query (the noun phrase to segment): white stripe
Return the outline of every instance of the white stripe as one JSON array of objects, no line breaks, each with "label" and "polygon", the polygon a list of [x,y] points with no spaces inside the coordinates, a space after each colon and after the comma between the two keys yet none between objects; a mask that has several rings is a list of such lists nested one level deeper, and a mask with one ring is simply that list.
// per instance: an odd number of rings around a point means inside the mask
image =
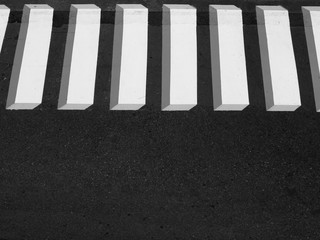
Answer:
[{"label": "white stripe", "polygon": [[10,13],[10,9],[4,5],[0,5],[0,51],[1,51],[4,38],[5,35],[8,22],[9,15]]},{"label": "white stripe", "polygon": [[189,5],[180,5],[168,4],[163,6],[162,46],[162,110],[171,111],[188,110],[194,107],[197,103],[197,47],[196,24],[196,9]]},{"label": "white stripe", "polygon": [[112,75],[111,82],[110,107],[111,110],[137,110],[146,104],[146,85],[147,63],[147,51],[148,29],[148,9],[139,4],[118,4],[116,7],[116,12],[113,49]]},{"label": "white stripe", "polygon": [[306,37],[309,56],[309,60],[311,69],[313,87],[316,109],[317,112],[320,112],[320,55],[320,7],[302,7],[303,16],[304,20],[304,24]]},{"label": "white stripe", "polygon": [[245,56],[242,17],[242,10],[232,5],[209,5],[210,19],[210,33],[212,73],[213,95],[214,110],[242,110],[249,105],[247,78]]},{"label": "white stripe", "polygon": [[93,104],[94,100],[94,95],[96,74],[99,42],[101,9],[92,4],[77,4],[71,5],[70,12],[69,25],[65,52],[60,92],[58,107],[59,110],[85,109]]},{"label": "white stripe", "polygon": [[53,12],[53,8],[47,5],[24,5],[23,14],[17,47],[14,60],[7,102],[7,109],[32,109],[41,104],[45,79],[47,64],[49,48],[51,36]]},{"label": "white stripe", "polygon": [[287,10],[279,6],[257,6],[256,10],[257,16],[260,50],[262,64],[264,88],[266,103],[266,107],[268,111],[294,111],[301,105],[300,96],[296,66],[291,36],[289,18]]}]

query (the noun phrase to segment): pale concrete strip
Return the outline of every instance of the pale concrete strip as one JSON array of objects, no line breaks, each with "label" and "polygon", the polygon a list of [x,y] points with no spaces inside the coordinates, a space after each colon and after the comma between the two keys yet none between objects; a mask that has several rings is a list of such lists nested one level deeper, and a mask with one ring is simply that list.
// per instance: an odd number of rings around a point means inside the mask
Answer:
[{"label": "pale concrete strip", "polygon": [[189,110],[197,105],[197,51],[196,20],[196,9],[189,5],[181,5],[168,4],[163,5],[162,48],[162,110],[167,111],[178,111]]},{"label": "pale concrete strip", "polygon": [[42,100],[44,86],[46,73],[48,56],[51,37],[53,13],[53,8],[47,5],[38,4],[40,5],[25,5],[24,7],[18,42],[14,60],[8,95],[7,102],[7,109],[32,109],[41,104]]},{"label": "pale concrete strip", "polygon": [[240,111],[249,105],[248,86],[247,81],[246,64],[244,46],[243,28],[242,19],[242,10],[232,5],[209,5],[210,19],[210,32],[211,54],[212,73],[213,95],[213,101],[214,109],[220,111]]},{"label": "pale concrete strip", "polygon": [[95,5],[91,4],[71,4],[67,39],[64,60],[58,107],[61,110],[82,110],[87,108],[93,104],[94,100],[94,96],[98,53],[100,29],[101,9]]},{"label": "pale concrete strip", "polygon": [[295,59],[292,42],[288,12],[288,11],[280,6],[257,6],[256,9],[261,57],[266,105],[266,109],[269,111],[294,111],[301,105],[299,88],[297,72]]},{"label": "pale concrete strip", "polygon": [[148,47],[148,9],[139,4],[118,4],[116,7],[116,13],[113,50],[112,74],[111,81],[110,104],[110,110],[137,110],[144,106],[146,102],[147,51]]}]

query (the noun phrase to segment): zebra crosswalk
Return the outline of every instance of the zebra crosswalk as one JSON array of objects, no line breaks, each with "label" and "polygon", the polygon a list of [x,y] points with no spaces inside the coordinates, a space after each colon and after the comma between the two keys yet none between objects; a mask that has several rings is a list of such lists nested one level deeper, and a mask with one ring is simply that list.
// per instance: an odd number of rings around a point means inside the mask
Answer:
[{"label": "zebra crosswalk", "polygon": [[[162,14],[162,84],[161,107],[163,111],[187,111],[197,105],[197,9],[192,6],[184,4],[164,4]],[[116,8],[114,31],[110,99],[110,110],[138,110],[146,104],[146,94],[148,53],[148,9],[141,4],[118,4]],[[209,5],[210,45],[213,97],[213,111],[241,111],[249,105],[249,98],[246,67],[246,55],[244,46],[242,10],[232,5]],[[256,6],[256,13],[266,107],[266,111],[293,111],[301,106],[297,69],[292,41],[288,11],[280,6]],[[101,9],[94,4],[73,4],[70,8],[69,22],[58,103],[58,110],[83,110],[94,104],[94,93],[97,67],[101,17]],[[45,4],[28,4],[24,6],[19,36],[10,80],[6,110],[33,109],[42,103],[50,43],[51,39],[54,9]],[[320,47],[320,7],[302,7],[306,38],[308,47],[316,107],[316,111],[320,111],[320,65],[319,61]],[[0,5],[0,48],[4,39],[10,11],[6,6]]]}]

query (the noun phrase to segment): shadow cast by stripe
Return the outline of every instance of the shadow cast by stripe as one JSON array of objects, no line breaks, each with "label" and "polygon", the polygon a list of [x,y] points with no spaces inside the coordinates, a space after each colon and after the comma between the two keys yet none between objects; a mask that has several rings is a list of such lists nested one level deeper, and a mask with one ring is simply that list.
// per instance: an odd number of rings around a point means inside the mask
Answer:
[{"label": "shadow cast by stripe", "polygon": [[[57,28],[53,27],[52,32],[49,53],[47,65],[46,77],[45,82],[43,96],[42,104],[38,108],[42,110],[56,110],[58,102],[62,73],[66,42],[68,29],[68,25],[65,24]],[[53,26],[55,26],[55,22],[53,22]]]},{"label": "shadow cast by stripe", "polygon": [[9,87],[11,75],[14,59],[20,28],[20,24],[18,23],[14,23],[12,24],[8,24],[4,38],[0,56],[0,106],[1,110],[5,110]]},{"label": "shadow cast by stripe", "polygon": [[[297,70],[299,86],[301,102],[301,107],[298,108],[297,111],[301,111],[305,110],[311,112],[316,112],[312,80],[310,66],[307,46],[305,33],[303,25],[297,27],[291,27],[291,33],[292,39],[295,58]],[[302,19],[302,14],[301,17]]]},{"label": "shadow cast by stripe", "polygon": [[262,72],[260,53],[258,33],[257,25],[243,25],[245,52],[247,74],[248,88],[249,95],[249,99],[250,105],[245,109],[252,109],[257,108],[262,111],[265,111],[265,98],[263,85]]},{"label": "shadow cast by stripe", "polygon": [[[140,110],[152,110],[161,111],[161,97],[162,65],[162,25],[158,23],[158,24],[154,23],[154,25],[148,25],[148,50],[147,73],[146,97],[146,105]],[[161,21],[161,18],[158,18],[158,21]],[[149,16],[149,22],[150,20],[150,14]]]},{"label": "shadow cast by stripe", "polygon": [[212,83],[211,56],[209,22],[208,12],[202,13],[197,14],[197,94],[198,106],[203,107],[210,107],[211,111],[213,108],[213,98]]},{"label": "shadow cast by stripe", "polygon": [[110,96],[111,79],[112,59],[113,50],[114,26],[113,24],[101,24],[100,32],[99,45],[98,60],[96,78],[94,98],[94,105],[89,108],[96,109],[94,108],[100,109],[109,110]]}]

